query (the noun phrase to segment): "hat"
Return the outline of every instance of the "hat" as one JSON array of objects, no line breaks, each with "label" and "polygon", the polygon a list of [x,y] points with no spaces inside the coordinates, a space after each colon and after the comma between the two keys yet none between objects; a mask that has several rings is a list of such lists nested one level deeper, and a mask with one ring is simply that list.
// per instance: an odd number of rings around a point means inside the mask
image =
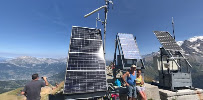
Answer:
[{"label": "hat", "polygon": [[133,68],[137,68],[136,67],[134,64],[130,66]]}]

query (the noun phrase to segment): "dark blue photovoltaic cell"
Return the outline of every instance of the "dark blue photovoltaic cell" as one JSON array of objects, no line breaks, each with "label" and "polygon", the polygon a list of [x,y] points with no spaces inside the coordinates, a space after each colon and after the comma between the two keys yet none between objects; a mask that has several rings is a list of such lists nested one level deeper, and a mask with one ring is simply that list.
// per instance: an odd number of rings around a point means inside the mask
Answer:
[{"label": "dark blue photovoltaic cell", "polygon": [[119,42],[120,42],[123,54],[124,54],[124,58],[127,59],[142,59],[139,53],[139,51],[136,41],[135,42],[134,38],[132,34],[121,33],[118,33]]},{"label": "dark blue photovoltaic cell", "polygon": [[182,48],[176,43],[175,39],[171,36],[169,32],[163,31],[154,31],[154,35],[155,34],[157,38],[163,46],[163,48],[165,48],[167,50],[173,50],[182,51]]},{"label": "dark blue photovoltaic cell", "polygon": [[65,88],[64,92],[67,93],[85,93],[89,92],[104,91],[106,90],[106,83],[104,79],[106,78],[105,72],[103,71],[93,71],[89,72],[81,71],[69,71],[71,72],[67,72],[66,79],[67,80],[68,80],[65,84]]},{"label": "dark blue photovoltaic cell", "polygon": [[64,94],[86,93],[89,92],[105,91],[107,90],[106,83],[105,64],[105,63],[102,40],[101,35],[101,31],[98,29],[91,28],[77,27],[72,27],[72,31],[70,43],[68,58],[68,62],[67,67],[65,85],[64,90]]}]

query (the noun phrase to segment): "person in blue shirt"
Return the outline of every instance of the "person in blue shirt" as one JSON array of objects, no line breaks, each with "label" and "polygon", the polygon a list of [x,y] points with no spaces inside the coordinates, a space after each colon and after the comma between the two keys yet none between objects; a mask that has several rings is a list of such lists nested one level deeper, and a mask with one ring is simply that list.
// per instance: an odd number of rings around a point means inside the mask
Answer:
[{"label": "person in blue shirt", "polygon": [[[130,71],[127,71],[122,77],[122,78],[126,85],[128,90],[128,100],[136,100],[137,96],[136,89],[136,66],[134,65],[132,65]],[[127,81],[126,79],[127,76]]]}]

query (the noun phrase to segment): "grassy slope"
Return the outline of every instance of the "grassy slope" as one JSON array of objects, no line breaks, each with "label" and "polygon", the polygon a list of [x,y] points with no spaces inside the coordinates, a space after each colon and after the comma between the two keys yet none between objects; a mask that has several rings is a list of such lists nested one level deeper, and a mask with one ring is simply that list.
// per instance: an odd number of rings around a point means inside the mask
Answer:
[{"label": "grassy slope", "polygon": [[0,100],[25,100],[25,97],[21,95],[18,94],[20,94],[20,90],[24,89],[23,88],[19,88],[5,93],[0,94]]},{"label": "grassy slope", "polygon": [[[21,87],[22,88],[18,88],[14,90],[0,94],[0,100],[26,100],[26,97],[21,95],[20,94],[20,90],[24,89]],[[57,94],[57,92],[61,90],[62,88],[63,90],[64,82],[61,82],[58,87],[59,88],[56,88],[52,90],[53,85],[52,87],[51,85],[49,86],[43,87],[41,91],[41,100],[48,100],[48,94]]]},{"label": "grassy slope", "polygon": [[0,94],[6,92],[19,88],[24,86],[28,81],[29,80],[10,80],[6,81],[0,81]]}]

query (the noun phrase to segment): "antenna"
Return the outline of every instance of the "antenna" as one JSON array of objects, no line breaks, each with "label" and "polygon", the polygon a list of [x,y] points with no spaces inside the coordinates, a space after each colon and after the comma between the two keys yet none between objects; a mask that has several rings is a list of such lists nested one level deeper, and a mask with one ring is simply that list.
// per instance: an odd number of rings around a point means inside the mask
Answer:
[{"label": "antenna", "polygon": [[172,16],[172,22],[173,32],[174,40],[175,38],[174,27],[174,21]]},{"label": "antenna", "polygon": [[96,18],[96,28],[97,26],[97,21],[103,22],[102,23],[103,26],[104,24],[104,36],[103,40],[104,38],[103,43],[104,55],[105,57],[105,49],[106,35],[106,28],[107,20],[107,16],[109,5],[110,2],[113,6],[113,1],[111,0],[105,0],[105,5],[102,6],[96,9],[89,13],[84,16],[85,18],[91,15],[100,10],[104,8],[105,17],[104,21],[101,21],[100,17],[99,19],[99,15],[98,13],[98,18]]},{"label": "antenna", "polygon": [[99,18],[99,14],[98,12],[98,17],[96,19],[96,26],[97,28],[97,23],[98,21],[102,22],[102,26],[104,22],[105,21],[103,21]]}]

